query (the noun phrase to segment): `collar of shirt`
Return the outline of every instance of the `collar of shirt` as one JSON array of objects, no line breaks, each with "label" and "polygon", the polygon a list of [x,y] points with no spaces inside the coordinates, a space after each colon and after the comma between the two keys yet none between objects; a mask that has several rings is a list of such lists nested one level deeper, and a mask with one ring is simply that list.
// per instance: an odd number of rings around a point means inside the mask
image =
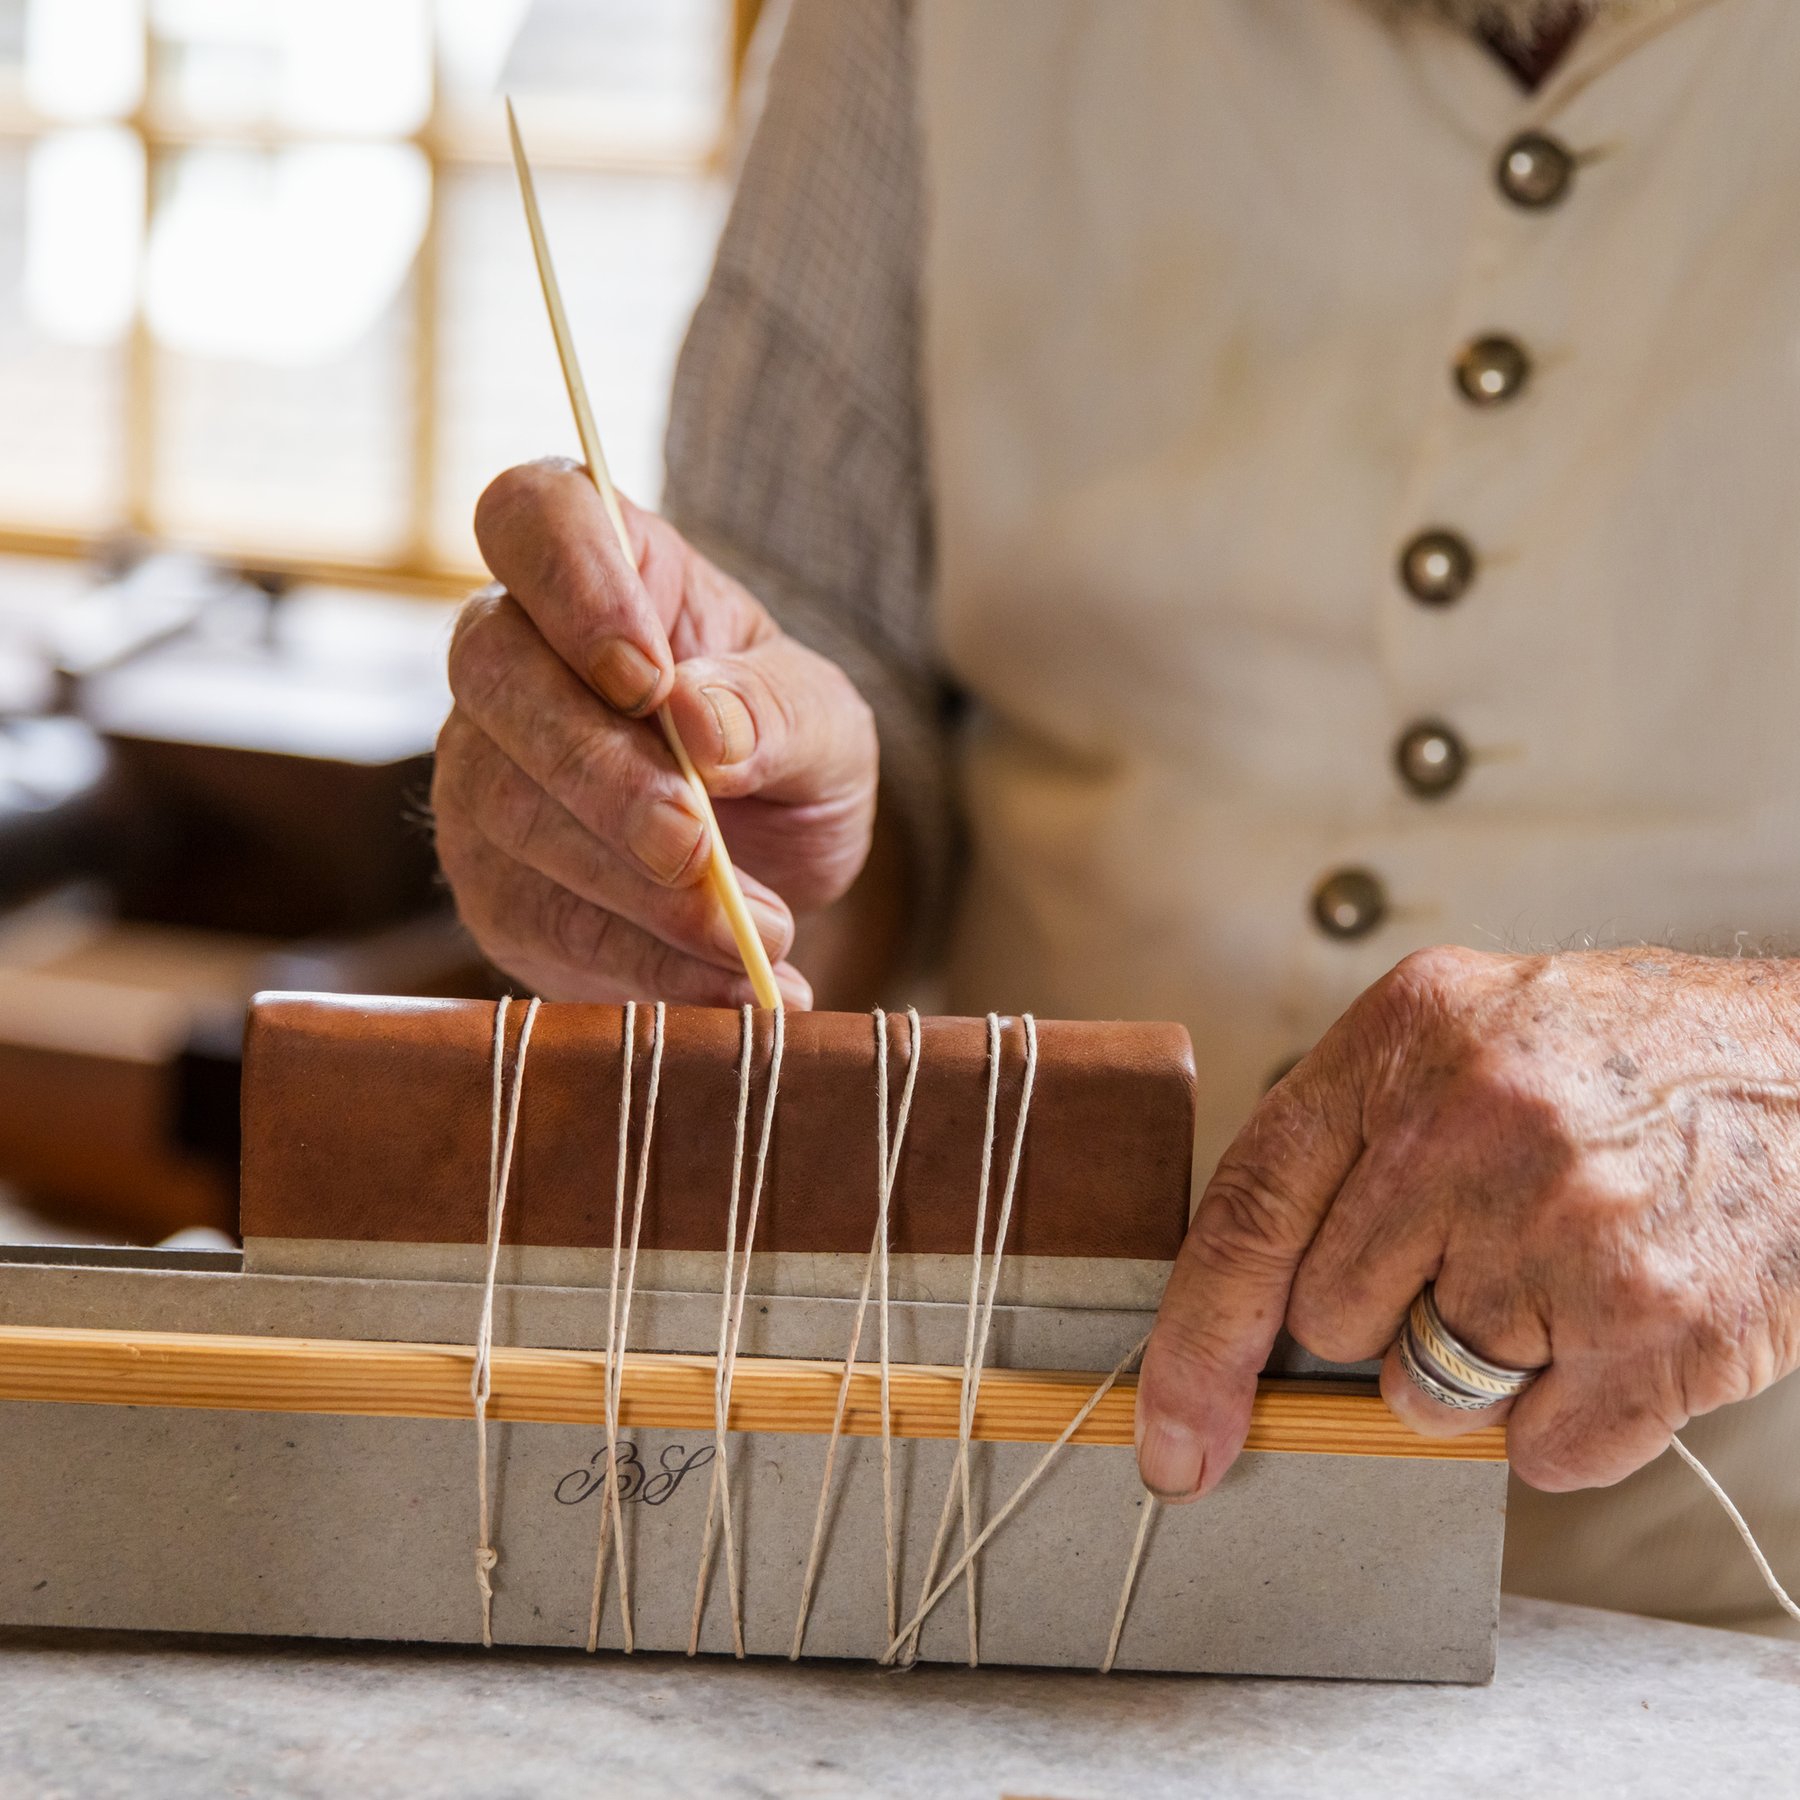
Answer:
[{"label": "collar of shirt", "polygon": [[1528,38],[1491,22],[1478,28],[1478,36],[1517,78],[1527,91],[1536,91],[1559,64],[1589,20],[1587,6],[1572,1],[1545,12]]}]

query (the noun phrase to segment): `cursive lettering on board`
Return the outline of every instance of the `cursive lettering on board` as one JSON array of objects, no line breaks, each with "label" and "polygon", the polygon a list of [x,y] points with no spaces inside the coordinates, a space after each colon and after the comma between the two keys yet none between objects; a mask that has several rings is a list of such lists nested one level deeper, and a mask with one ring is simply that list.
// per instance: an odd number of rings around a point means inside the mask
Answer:
[{"label": "cursive lettering on board", "polygon": [[[620,1502],[659,1506],[670,1500],[689,1473],[707,1466],[714,1459],[715,1447],[708,1443],[690,1452],[682,1443],[664,1446],[654,1471],[643,1463],[636,1443],[622,1439],[617,1443],[618,1493]],[[607,1449],[603,1444],[586,1463],[562,1476],[552,1492],[559,1504],[576,1505],[604,1491],[607,1479]]]}]

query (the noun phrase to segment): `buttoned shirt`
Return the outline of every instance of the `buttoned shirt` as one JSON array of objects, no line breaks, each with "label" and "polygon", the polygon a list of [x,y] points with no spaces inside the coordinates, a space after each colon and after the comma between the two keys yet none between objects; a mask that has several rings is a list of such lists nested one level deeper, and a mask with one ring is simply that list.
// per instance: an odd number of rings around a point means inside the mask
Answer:
[{"label": "buttoned shirt", "polygon": [[[863,687],[880,720],[885,793],[916,853],[915,915],[936,922],[952,1008],[1182,1019],[1196,1040],[1203,1175],[1274,1075],[1405,951],[1433,942],[1527,949],[1637,940],[1719,950],[1788,942],[1800,911],[1800,540],[1789,495],[1800,461],[1800,108],[1800,11],[1780,0],[1683,0],[1603,15],[1530,95],[1476,42],[1423,9],[1362,0],[797,0],[714,273],[681,361],[670,433],[668,506],[676,521]],[[1531,1590],[1722,1621],[1768,1614],[1735,1541],[1684,1472],[1656,1466],[1608,1496],[1515,1499],[1512,1575]],[[1791,1384],[1693,1428],[1782,1545],[1800,1544]]]}]

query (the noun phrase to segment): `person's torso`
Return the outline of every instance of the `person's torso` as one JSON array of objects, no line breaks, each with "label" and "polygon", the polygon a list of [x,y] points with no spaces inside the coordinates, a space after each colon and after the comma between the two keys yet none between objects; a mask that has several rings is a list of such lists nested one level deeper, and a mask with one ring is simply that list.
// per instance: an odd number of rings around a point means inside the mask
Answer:
[{"label": "person's torso", "polygon": [[[955,932],[949,998],[958,1009],[1180,1018],[1197,1043],[1202,1176],[1276,1071],[1407,950],[1433,942],[1530,949],[1641,939],[1717,948],[1791,938],[1800,919],[1800,510],[1800,235],[1791,226],[1800,189],[1800,10],[1780,0],[1672,4],[1593,24],[1539,93],[1529,96],[1483,47],[1428,15],[1364,0],[920,0],[916,21],[927,198],[924,379],[945,656],[973,702],[962,770],[974,857]],[[1503,194],[1495,173],[1503,148],[1527,129],[1548,133],[1576,159],[1562,197],[1537,207]],[[1447,602],[1414,597],[1397,574],[1404,546],[1437,528],[1475,559],[1467,590]],[[1396,745],[1415,726],[1446,727],[1470,760],[1450,792],[1422,794],[1396,772]],[[1530,374],[1512,395],[1478,405],[1452,373],[1465,344],[1499,334],[1524,350]],[[1339,886],[1335,936],[1314,915],[1320,882],[1357,870],[1378,887]]]},{"label": "person's torso", "polygon": [[[1356,0],[1018,0],[976,8],[926,3],[918,18],[929,199],[926,389],[939,563],[938,624],[952,669],[976,702],[967,776],[979,870],[963,912],[953,987],[972,1004],[1175,1015],[1194,1027],[1214,1151],[1281,1060],[1303,1049],[1366,983],[1417,944],[1559,946],[1591,936],[1713,943],[1790,932],[1800,919],[1800,730],[1790,722],[1800,655],[1800,233],[1800,122],[1788,75],[1800,62],[1800,13],[1773,0],[1658,10],[1659,29],[1600,23],[1536,97],[1463,35]],[[1492,173],[1503,144],[1538,123],[1582,159],[1561,202],[1537,211],[1504,199]],[[1395,573],[1403,545],[1431,527],[1457,533],[1479,561],[1466,594],[1447,606],[1412,599]],[[1395,744],[1415,724],[1442,722],[1468,747],[1470,769],[1454,792],[1420,798],[1396,775]],[[1458,350],[1484,333],[1514,337],[1533,365],[1517,398],[1478,407],[1452,381]],[[1363,937],[1332,939],[1311,915],[1318,880],[1347,867],[1378,877],[1388,915]]]}]

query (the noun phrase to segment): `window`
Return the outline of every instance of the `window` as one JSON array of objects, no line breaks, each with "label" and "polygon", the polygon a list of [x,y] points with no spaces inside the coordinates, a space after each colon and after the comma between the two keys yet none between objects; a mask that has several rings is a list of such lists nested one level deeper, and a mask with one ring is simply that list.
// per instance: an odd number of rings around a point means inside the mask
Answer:
[{"label": "window", "polygon": [[517,98],[591,391],[621,486],[652,501],[660,482],[660,434],[674,352],[706,272],[724,201],[720,171],[736,58],[755,8],[745,0],[0,0],[0,548],[74,548],[125,530],[267,565],[461,585],[477,568],[468,518],[482,483],[510,461],[575,446],[511,173],[499,93]]}]

